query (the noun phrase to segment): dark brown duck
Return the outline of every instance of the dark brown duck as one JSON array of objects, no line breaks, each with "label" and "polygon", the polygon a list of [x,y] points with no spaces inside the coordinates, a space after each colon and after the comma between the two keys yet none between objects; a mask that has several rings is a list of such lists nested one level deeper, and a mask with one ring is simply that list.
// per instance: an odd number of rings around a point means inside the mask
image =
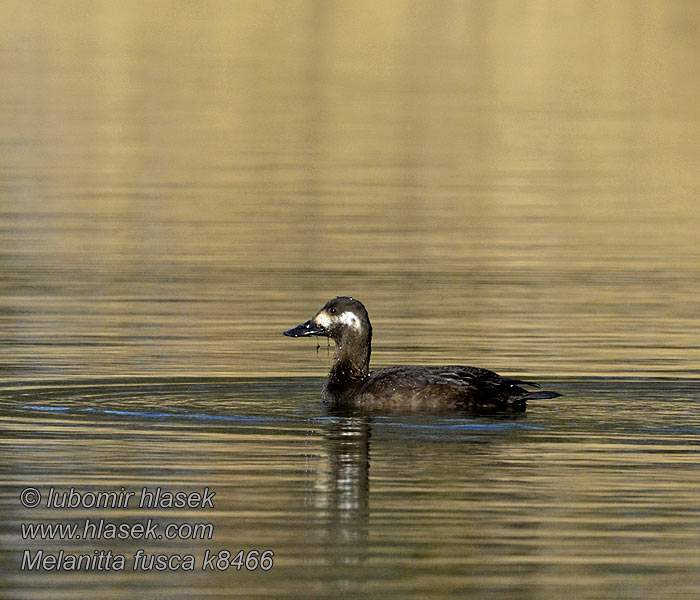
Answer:
[{"label": "dark brown duck", "polygon": [[322,395],[323,401],[331,404],[383,410],[425,410],[458,409],[474,411],[525,411],[527,400],[555,398],[561,394],[549,391],[529,391],[521,386],[538,386],[521,380],[506,378],[486,369],[467,366],[399,366],[373,371],[369,369],[371,349],[372,328],[367,311],[361,302],[350,297],[336,297],[328,302],[311,320],[283,332],[289,337],[322,336],[330,338],[335,342],[334,360]]}]

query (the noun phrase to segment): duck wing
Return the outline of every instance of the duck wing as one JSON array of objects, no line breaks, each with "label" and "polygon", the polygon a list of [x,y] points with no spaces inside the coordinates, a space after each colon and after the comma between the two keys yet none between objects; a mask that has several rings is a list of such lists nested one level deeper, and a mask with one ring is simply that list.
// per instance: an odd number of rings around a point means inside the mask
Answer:
[{"label": "duck wing", "polygon": [[520,386],[541,387],[538,383],[508,377],[504,377],[492,371],[478,367],[460,366],[436,367],[436,375],[459,385],[474,386],[497,397],[502,396],[518,400],[539,399],[547,399],[562,396],[558,393],[550,391],[529,391]]},{"label": "duck wing", "polygon": [[394,392],[398,389],[420,395],[446,395],[453,396],[457,404],[472,407],[524,407],[526,400],[551,398],[559,396],[557,392],[538,391],[532,392],[520,386],[539,387],[536,383],[505,377],[487,369],[476,367],[457,365],[431,367],[403,366],[393,367],[374,372],[370,376],[378,389],[390,387]]}]

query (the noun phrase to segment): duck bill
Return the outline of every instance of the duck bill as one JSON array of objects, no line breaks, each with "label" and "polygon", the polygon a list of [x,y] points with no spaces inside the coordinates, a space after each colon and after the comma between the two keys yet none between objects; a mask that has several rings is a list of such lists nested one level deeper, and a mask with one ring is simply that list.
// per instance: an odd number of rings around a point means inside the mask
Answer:
[{"label": "duck bill", "polygon": [[311,320],[310,320],[293,328],[284,331],[283,335],[291,337],[320,336],[328,336],[325,328],[315,323]]}]

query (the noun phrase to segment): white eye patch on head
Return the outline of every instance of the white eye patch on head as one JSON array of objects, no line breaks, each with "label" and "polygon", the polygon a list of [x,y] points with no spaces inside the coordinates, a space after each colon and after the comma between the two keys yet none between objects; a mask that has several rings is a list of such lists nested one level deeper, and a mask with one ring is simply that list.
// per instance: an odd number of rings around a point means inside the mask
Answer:
[{"label": "white eye patch on head", "polygon": [[355,313],[350,311],[346,311],[341,314],[339,318],[340,322],[345,324],[352,328],[357,330],[361,329],[361,322]]}]

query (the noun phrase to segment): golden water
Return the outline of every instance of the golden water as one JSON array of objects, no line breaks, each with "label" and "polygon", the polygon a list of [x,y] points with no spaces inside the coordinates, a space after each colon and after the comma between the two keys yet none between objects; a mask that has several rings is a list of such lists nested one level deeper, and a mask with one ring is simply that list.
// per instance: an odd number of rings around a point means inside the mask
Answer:
[{"label": "golden water", "polygon": [[[107,2],[1,3],[0,13],[0,250],[1,596],[73,598],[99,586],[105,598],[254,596],[269,597],[401,597],[606,598],[694,597],[700,584],[698,433],[700,207],[699,4],[691,2],[568,2]],[[281,331],[310,317],[329,297],[350,294],[366,302],[374,326],[373,365],[466,363],[542,380],[567,396],[530,407],[527,417],[513,421],[458,417],[351,419],[327,413],[317,400],[329,359],[325,345],[281,337]],[[216,525],[210,544],[141,542],[146,551],[192,551],[200,562],[206,548],[273,548],[276,565],[266,573],[20,573],[21,550],[43,546],[20,540],[21,521],[92,518],[206,520]],[[216,510],[183,514],[24,510],[18,500],[22,488],[134,489],[159,485],[169,489],[216,489]],[[93,546],[75,540],[44,545],[87,553]],[[133,555],[139,543],[131,540],[104,545]]]}]

